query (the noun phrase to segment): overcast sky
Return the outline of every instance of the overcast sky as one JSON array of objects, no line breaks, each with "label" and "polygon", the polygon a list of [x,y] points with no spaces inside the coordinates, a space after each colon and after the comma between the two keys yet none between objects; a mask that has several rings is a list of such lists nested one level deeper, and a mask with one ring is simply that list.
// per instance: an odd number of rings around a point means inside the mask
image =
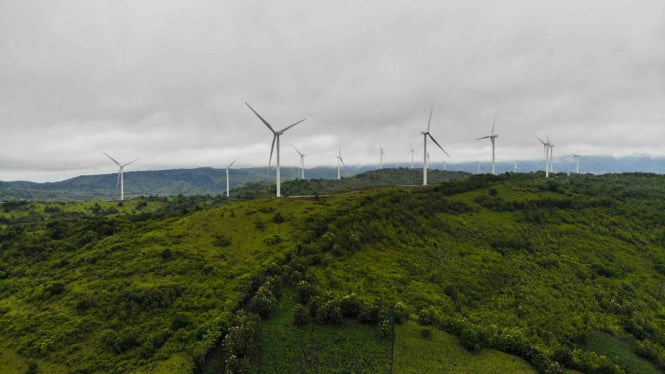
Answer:
[{"label": "overcast sky", "polygon": [[[431,132],[452,157],[449,163],[491,159],[490,141],[473,141],[489,133],[496,118],[497,160],[507,161],[542,158],[542,147],[535,137],[550,137],[555,146],[555,157],[572,153],[621,155],[634,154],[665,156],[665,0],[470,1],[290,1],[172,1],[112,0],[106,1],[0,0],[0,180],[54,181],[82,174],[111,173],[117,169],[101,152],[107,152],[122,162],[141,158],[126,170],[204,167],[222,167],[237,158],[239,167],[267,165],[272,134],[243,103],[247,101],[278,130],[303,118],[307,120],[282,135],[282,164],[296,166],[299,159],[291,144],[306,152],[306,166],[335,165],[338,145],[347,164],[378,164],[380,142],[386,151],[385,162],[410,162],[410,144],[416,149],[416,160],[422,160],[422,132],[433,104]],[[429,147],[433,162],[446,159],[440,150]]]}]

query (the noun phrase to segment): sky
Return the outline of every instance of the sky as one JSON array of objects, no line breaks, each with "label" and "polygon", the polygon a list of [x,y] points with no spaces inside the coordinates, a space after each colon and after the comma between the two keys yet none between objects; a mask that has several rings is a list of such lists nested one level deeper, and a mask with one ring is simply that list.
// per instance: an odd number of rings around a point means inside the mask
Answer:
[{"label": "sky", "polygon": [[306,154],[306,166],[335,166],[339,146],[346,164],[379,164],[379,146],[385,149],[385,163],[410,162],[412,146],[418,161],[423,159],[423,135],[432,108],[431,133],[452,157],[428,144],[432,161],[466,162],[491,160],[491,142],[474,140],[489,134],[495,121],[497,161],[542,159],[544,149],[535,137],[548,138],[555,144],[554,155],[637,155],[664,156],[665,122],[665,0],[572,0],[369,1],[349,0],[324,1],[117,0],[0,0],[0,180],[55,181],[84,174],[113,173],[118,169],[102,152],[106,152],[122,163],[138,158],[126,171],[204,167],[222,168],[237,158],[236,167],[266,166],[273,135],[246,106],[246,101],[277,130],[305,118],[281,137],[281,165],[298,166],[299,157],[292,145]]}]

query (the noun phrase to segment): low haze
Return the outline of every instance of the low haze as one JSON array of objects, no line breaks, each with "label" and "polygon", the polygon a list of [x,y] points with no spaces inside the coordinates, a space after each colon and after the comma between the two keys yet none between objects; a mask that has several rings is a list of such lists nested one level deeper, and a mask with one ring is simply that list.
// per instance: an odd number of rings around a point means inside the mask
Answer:
[{"label": "low haze", "polygon": [[[0,140],[0,180],[54,181],[82,174],[111,173],[118,169],[101,152],[107,152],[122,163],[140,157],[127,171],[211,166],[221,168],[238,157],[238,167],[267,165],[272,134],[245,105],[247,101],[278,130],[306,117],[282,137],[282,165],[296,166],[300,160],[291,143],[307,154],[306,166],[334,166],[339,144],[346,164],[379,164],[379,143],[383,143],[386,163],[410,162],[410,145],[414,146],[418,160],[422,160],[422,130],[426,129],[429,110],[433,106],[431,133],[451,155],[450,163],[491,159],[490,141],[473,141],[488,134],[496,118],[498,161],[540,159],[544,150],[536,138],[549,136],[556,146],[554,155],[587,154],[664,156],[665,127],[665,3],[661,0],[625,1],[472,1],[463,3],[448,1],[341,1],[316,3],[311,1],[0,1],[0,123],[4,132]],[[441,150],[429,148],[434,162],[446,159]]]}]

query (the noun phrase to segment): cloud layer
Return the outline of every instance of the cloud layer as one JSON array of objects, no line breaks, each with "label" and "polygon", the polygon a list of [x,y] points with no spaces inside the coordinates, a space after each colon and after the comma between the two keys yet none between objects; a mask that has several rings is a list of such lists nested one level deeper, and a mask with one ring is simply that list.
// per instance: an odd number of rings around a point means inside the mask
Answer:
[{"label": "cloud layer", "polygon": [[[658,142],[665,137],[665,3],[660,0],[522,1],[418,1],[338,1],[319,4],[311,1],[113,1],[31,1],[9,0],[0,3],[0,122],[4,131],[0,143],[0,179],[54,180],[83,173],[112,172],[115,168],[100,152],[105,151],[122,161],[141,157],[134,169],[154,169],[206,166],[221,167],[237,157],[239,166],[266,165],[272,136],[244,104],[246,100],[278,129],[303,118],[308,119],[282,137],[282,163],[296,166],[299,157],[289,144],[296,144],[307,156],[307,165],[333,165],[340,143],[346,163],[379,163],[379,143],[384,143],[386,162],[410,161],[410,143],[422,155],[422,132],[433,105],[432,133],[453,157],[449,162],[483,160],[490,158],[489,143],[472,140],[487,134],[496,118],[498,160],[541,158],[542,149],[535,136],[550,136],[559,154],[664,154]],[[443,159],[443,152],[430,148],[433,159]]]}]

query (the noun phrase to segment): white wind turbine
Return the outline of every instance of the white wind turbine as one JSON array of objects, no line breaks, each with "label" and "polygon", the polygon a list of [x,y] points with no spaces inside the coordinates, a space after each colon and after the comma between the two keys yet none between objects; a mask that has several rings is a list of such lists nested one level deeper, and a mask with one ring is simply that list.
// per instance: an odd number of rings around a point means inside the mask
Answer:
[{"label": "white wind turbine", "polygon": [[226,166],[228,167],[225,168],[226,172],[226,197],[228,198],[230,195],[230,187],[229,170],[231,167],[238,159],[235,160]]},{"label": "white wind turbine", "polygon": [[442,161],[443,165],[443,170],[446,171],[447,169],[447,161],[443,160],[445,161]]},{"label": "white wind turbine", "polygon": [[105,155],[119,167],[117,183],[116,188],[120,187],[120,200],[123,201],[124,199],[124,167],[125,167],[133,163],[139,159],[137,159],[133,160],[124,164],[121,164],[110,156],[107,153],[103,152]]},{"label": "white wind turbine", "polygon": [[496,176],[495,161],[495,141],[498,136],[497,134],[494,134],[495,126],[495,119],[494,121],[490,135],[478,138],[475,140],[490,139],[492,147],[492,156],[491,173]]},{"label": "white wind turbine", "polygon": [[538,140],[542,143],[544,147],[545,163],[545,168],[546,178],[550,177],[549,176],[550,166],[550,153],[551,144],[549,140],[549,136],[548,136],[546,141],[543,140],[537,137]]},{"label": "white wind turbine", "polygon": [[272,159],[272,155],[275,148],[275,144],[277,145],[276,162],[276,197],[281,197],[281,187],[280,164],[280,136],[284,134],[289,129],[304,121],[305,119],[296,122],[276,132],[271,125],[262,117],[246,102],[245,103],[254,113],[269,129],[273,134],[273,139],[272,143],[270,156],[269,161],[269,168]]},{"label": "white wind turbine", "polygon": [[513,172],[513,173],[517,173],[520,168],[517,163],[517,161],[514,161]]},{"label": "white wind turbine", "polygon": [[341,178],[341,168],[344,164],[344,162],[341,155],[341,146],[340,146],[338,151],[337,160],[337,179],[340,180]]},{"label": "white wind turbine", "polygon": [[293,146],[294,150],[299,154],[300,158],[300,179],[303,180],[305,179],[304,174],[304,160],[305,154],[304,154],[298,150],[295,146]]},{"label": "white wind turbine", "polygon": [[424,152],[423,157],[424,155],[423,168],[423,185],[426,186],[427,184],[427,177],[428,161],[427,142],[428,136],[449,158],[450,156],[442,147],[433,137],[430,132],[431,121],[432,115],[432,109],[431,107],[428,123],[427,130],[420,133],[423,135],[424,141]]},{"label": "white wind turbine", "polygon": [[582,155],[576,154],[571,155],[575,158],[576,164],[576,174],[580,175],[579,161]]},{"label": "white wind turbine", "polygon": [[415,148],[414,150],[412,143],[410,147],[411,159],[411,169],[414,169],[415,164],[414,163],[414,158]]},{"label": "white wind turbine", "polygon": [[481,172],[481,165],[479,161],[476,161],[477,169],[477,174],[480,174]]},{"label": "white wind turbine", "polygon": [[384,169],[383,168],[383,162],[384,150],[382,146],[382,142],[381,140],[379,151],[380,149],[380,170]]}]

